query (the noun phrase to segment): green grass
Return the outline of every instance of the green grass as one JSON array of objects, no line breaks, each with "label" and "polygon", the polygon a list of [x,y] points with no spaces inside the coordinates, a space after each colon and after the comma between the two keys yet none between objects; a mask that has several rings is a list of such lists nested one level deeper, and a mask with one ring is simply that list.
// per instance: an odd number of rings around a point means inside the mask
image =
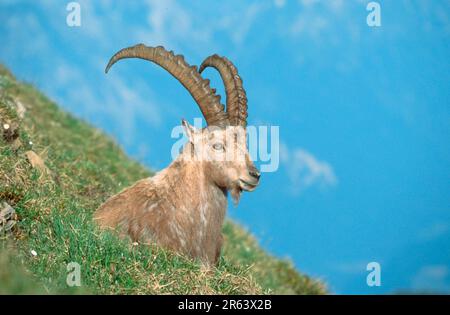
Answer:
[{"label": "green grass", "polygon": [[[92,213],[106,198],[137,180],[152,175],[148,169],[126,156],[113,140],[88,124],[59,109],[54,103],[30,85],[17,82],[5,67],[0,66],[0,201],[7,201],[17,212],[19,221],[11,235],[0,235],[0,293],[45,293],[145,294],[323,294],[327,291],[322,283],[296,271],[289,261],[276,258],[261,249],[254,238],[240,226],[228,221],[224,227],[225,241],[223,255],[217,268],[208,271],[198,263],[174,253],[154,246],[134,245],[127,241],[118,239],[116,235],[100,231],[92,221]],[[69,262],[78,262],[81,267],[81,288],[69,288],[66,283],[67,272],[66,267]],[[43,172],[31,166],[26,156],[27,150],[33,150],[43,159],[48,170]],[[15,140],[2,131],[5,123],[18,127],[18,136]],[[19,117],[16,109],[18,101],[27,108],[23,119]]]}]

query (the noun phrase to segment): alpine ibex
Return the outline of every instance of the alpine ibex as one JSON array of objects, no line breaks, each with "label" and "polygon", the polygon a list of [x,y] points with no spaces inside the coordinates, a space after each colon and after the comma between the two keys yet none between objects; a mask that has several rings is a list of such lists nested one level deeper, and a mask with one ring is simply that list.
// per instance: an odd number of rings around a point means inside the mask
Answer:
[{"label": "alpine ibex", "polygon": [[[175,55],[161,47],[150,47],[140,44],[119,51],[110,59],[105,72],[118,60],[126,58],[138,58],[148,60],[162,67],[178,80],[190,93],[198,105],[207,123],[207,127],[200,129],[195,128],[182,119],[182,124],[188,140],[177,158],[167,167],[152,177],[140,180],[130,187],[113,196],[97,209],[93,217],[102,228],[118,229],[120,235],[129,235],[133,241],[153,242],[165,247],[198,259],[209,265],[217,264],[222,246],[222,236],[221,231],[226,211],[228,190],[237,204],[242,191],[253,191],[259,184],[260,173],[249,158],[246,142],[247,99],[242,82],[234,65],[226,58],[213,55],[204,60],[198,72],[196,66],[189,66],[181,55]],[[226,95],[226,113],[214,89],[210,88],[209,81],[199,74],[207,67],[212,67],[218,70],[224,83]]]}]

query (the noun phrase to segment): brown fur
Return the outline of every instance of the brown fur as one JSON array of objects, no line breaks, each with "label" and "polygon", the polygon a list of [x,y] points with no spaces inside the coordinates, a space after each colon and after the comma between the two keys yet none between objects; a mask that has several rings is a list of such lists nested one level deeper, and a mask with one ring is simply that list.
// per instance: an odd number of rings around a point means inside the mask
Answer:
[{"label": "brown fur", "polygon": [[[228,138],[224,129],[207,128],[200,130],[196,130],[184,121],[183,123],[189,139],[182,152],[169,166],[152,177],[140,180],[130,187],[113,196],[97,209],[94,218],[102,228],[118,229],[120,234],[124,236],[128,235],[135,241],[152,242],[200,260],[210,265],[216,264],[220,256],[222,241],[221,231],[227,207],[227,193],[230,189],[233,198],[237,203],[242,190],[252,191],[259,184],[259,173],[249,158],[245,142],[245,134],[239,133],[239,127],[228,127],[234,137]],[[223,160],[224,152],[243,153],[243,159]],[[217,150],[217,143],[223,144],[223,150]]]}]

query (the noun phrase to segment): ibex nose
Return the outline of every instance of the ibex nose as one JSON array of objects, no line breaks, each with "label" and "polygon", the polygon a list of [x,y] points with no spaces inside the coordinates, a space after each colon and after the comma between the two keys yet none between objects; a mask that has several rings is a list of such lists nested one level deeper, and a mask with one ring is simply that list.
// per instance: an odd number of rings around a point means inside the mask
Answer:
[{"label": "ibex nose", "polygon": [[249,173],[252,176],[258,180],[259,180],[261,175],[259,170],[255,168],[254,168],[250,170]]}]

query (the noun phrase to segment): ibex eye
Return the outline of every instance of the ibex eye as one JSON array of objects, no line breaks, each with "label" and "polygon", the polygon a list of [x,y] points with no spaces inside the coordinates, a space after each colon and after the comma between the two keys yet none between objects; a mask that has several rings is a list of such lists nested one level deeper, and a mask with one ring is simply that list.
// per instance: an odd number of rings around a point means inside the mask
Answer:
[{"label": "ibex eye", "polygon": [[218,151],[222,151],[224,148],[222,143],[215,143],[213,146],[214,149]]}]

